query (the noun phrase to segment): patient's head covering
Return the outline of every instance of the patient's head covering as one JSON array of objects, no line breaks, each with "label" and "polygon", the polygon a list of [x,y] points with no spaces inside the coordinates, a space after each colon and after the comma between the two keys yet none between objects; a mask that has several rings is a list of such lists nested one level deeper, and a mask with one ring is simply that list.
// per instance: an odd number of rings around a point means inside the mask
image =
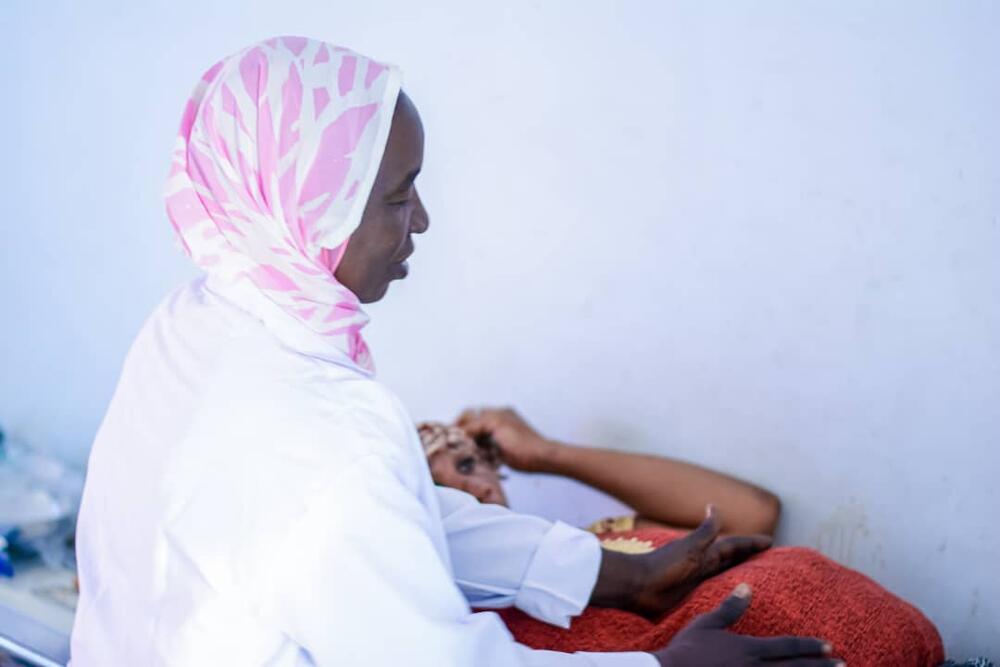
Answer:
[{"label": "patient's head covering", "polygon": [[355,295],[333,277],[351,235],[360,222],[386,143],[401,82],[398,70],[343,48],[301,37],[279,37],[255,44],[217,63],[202,76],[187,105],[176,142],[165,195],[167,212],[185,252],[208,273],[233,283],[248,281],[291,316],[331,341],[361,367],[371,370],[371,358],[360,333],[368,319]]},{"label": "patient's head covering", "polygon": [[418,425],[418,433],[422,442],[425,454],[428,459],[433,455],[451,445],[456,446],[468,438],[465,432],[456,426],[448,426],[439,422],[423,422]]},{"label": "patient's head covering", "polygon": [[434,454],[448,448],[458,448],[465,444],[477,447],[486,463],[497,467],[500,463],[500,454],[499,449],[492,439],[484,439],[480,442],[475,440],[462,429],[456,426],[451,426],[438,422],[421,422],[417,428],[423,446],[425,455],[429,461]]}]

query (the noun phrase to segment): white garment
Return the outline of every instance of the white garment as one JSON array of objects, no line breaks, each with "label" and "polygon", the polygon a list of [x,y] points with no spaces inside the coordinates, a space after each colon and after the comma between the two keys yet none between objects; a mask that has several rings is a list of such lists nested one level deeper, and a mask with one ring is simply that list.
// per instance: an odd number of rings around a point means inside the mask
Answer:
[{"label": "white garment", "polygon": [[596,579],[601,553],[595,536],[568,526],[480,504],[466,493],[433,485],[413,422],[396,398],[346,357],[252,289],[199,280],[171,295],[149,319],[128,355],[119,384],[92,450],[77,536],[81,594],[72,640],[73,666],[240,665],[437,665],[628,665],[653,667],[657,661],[646,653],[568,654],[532,650],[516,643],[494,612],[472,613],[468,605],[494,608],[514,604],[537,618],[565,626],[586,604]]}]

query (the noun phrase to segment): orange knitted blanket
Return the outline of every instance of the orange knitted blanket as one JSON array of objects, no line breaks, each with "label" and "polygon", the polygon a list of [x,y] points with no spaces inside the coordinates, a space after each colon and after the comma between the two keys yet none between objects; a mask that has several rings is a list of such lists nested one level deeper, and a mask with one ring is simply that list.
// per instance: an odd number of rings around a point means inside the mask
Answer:
[{"label": "orange knitted blanket", "polygon": [[[713,609],[742,581],[753,587],[753,606],[733,628],[736,633],[759,636],[794,635],[820,637],[834,644],[837,654],[852,667],[937,667],[943,660],[943,647],[936,628],[921,612],[862,574],[838,564],[811,549],[795,547],[774,548],[701,584],[680,606],[655,622],[621,610],[589,607],[566,630],[534,620],[516,609],[502,610],[501,616],[517,640],[531,647],[566,652],[655,650],[665,644],[696,615]],[[600,534],[607,547],[628,551],[646,551],[677,538],[681,533],[657,528]]]}]

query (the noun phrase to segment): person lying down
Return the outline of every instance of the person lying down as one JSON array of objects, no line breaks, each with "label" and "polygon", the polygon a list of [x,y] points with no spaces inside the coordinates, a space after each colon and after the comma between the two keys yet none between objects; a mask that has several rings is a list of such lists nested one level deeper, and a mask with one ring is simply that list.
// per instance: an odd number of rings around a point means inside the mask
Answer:
[{"label": "person lying down", "polygon": [[[642,651],[669,641],[696,616],[714,607],[741,581],[753,587],[755,603],[734,627],[740,633],[763,637],[788,635],[819,636],[831,642],[836,653],[851,667],[938,667],[943,661],[943,648],[937,629],[920,611],[859,572],[843,566],[813,550],[801,547],[782,547],[769,549],[719,574],[703,576],[667,612],[648,617],[621,610],[590,606],[566,630],[536,620],[513,608],[498,612],[517,641],[537,649],[564,651]],[[515,470],[563,475],[604,491],[632,507],[635,515],[598,521],[587,529],[597,534],[603,550],[654,555],[661,546],[704,529],[705,504],[717,507],[718,528],[732,534],[773,534],[780,515],[780,500],[769,490],[705,468],[666,458],[574,446],[545,438],[512,409],[466,410],[453,425],[427,421],[417,426],[434,483],[464,491],[484,503],[507,505],[500,472],[501,463]]]},{"label": "person lying down", "polygon": [[632,508],[636,514],[598,522],[595,528],[670,528],[695,529],[704,519],[706,505],[713,504],[719,512],[723,533],[750,535],[761,534],[772,536],[780,515],[780,501],[772,492],[728,475],[689,463],[663,457],[576,446],[544,438],[512,409],[467,410],[452,427],[439,422],[423,422],[418,427],[435,483],[465,491],[485,503],[508,505],[499,470],[501,462],[516,470],[548,473],[569,477],[609,494]]}]

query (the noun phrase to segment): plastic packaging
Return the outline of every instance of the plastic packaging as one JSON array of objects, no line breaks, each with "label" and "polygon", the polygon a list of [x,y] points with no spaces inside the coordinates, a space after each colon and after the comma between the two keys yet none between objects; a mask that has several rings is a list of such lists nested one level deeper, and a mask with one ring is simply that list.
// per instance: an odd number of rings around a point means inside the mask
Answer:
[{"label": "plastic packaging", "polygon": [[83,475],[78,470],[43,452],[4,438],[0,430],[0,535],[8,545],[7,551],[41,556],[46,565],[53,567],[74,567],[72,542],[75,520],[83,485]]},{"label": "plastic packaging", "polygon": [[13,577],[13,568],[9,558],[6,552],[7,546],[7,540],[2,536],[0,536],[0,576],[5,577]]}]

